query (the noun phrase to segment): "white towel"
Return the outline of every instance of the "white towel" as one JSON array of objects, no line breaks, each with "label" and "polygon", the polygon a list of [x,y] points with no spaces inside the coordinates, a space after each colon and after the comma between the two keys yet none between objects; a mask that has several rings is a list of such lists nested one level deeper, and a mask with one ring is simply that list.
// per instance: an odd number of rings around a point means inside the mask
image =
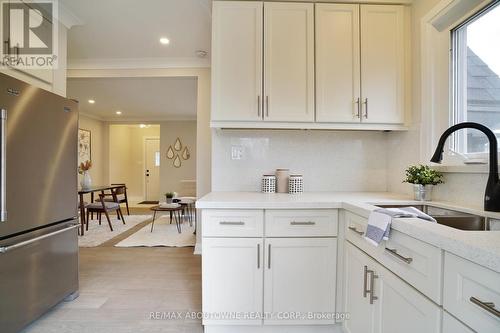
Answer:
[{"label": "white towel", "polygon": [[371,212],[368,221],[368,225],[364,236],[367,241],[376,246],[383,240],[388,240],[392,221],[393,218],[419,218],[427,221],[436,223],[436,220],[432,217],[413,207],[404,207],[400,208],[377,209]]}]

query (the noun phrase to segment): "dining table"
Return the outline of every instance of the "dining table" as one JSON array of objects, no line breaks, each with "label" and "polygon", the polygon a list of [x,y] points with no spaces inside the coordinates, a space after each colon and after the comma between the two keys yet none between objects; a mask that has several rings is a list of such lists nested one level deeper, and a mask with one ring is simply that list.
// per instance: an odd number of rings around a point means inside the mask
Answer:
[{"label": "dining table", "polygon": [[96,185],[88,187],[78,189],[79,200],[79,204],[81,220],[81,225],[80,236],[84,236],[84,227],[86,222],[85,219],[85,211],[84,194],[91,194],[91,202],[94,202],[94,193],[99,192],[103,194],[107,191],[118,188],[123,187],[123,184],[116,184],[114,185]]}]

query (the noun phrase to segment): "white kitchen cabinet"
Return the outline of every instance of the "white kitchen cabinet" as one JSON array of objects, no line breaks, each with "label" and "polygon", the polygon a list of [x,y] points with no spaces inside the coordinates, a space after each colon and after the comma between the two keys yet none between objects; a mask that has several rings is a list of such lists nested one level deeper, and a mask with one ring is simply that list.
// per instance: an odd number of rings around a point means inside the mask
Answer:
[{"label": "white kitchen cabinet", "polygon": [[402,332],[419,333],[424,332],[429,333],[440,332],[441,322],[441,311],[439,307],[418,292],[409,285],[350,243],[346,242],[345,273],[345,311],[351,314],[350,319],[345,321],[345,329],[351,333],[364,332],[387,333],[397,333]]},{"label": "white kitchen cabinet", "polygon": [[374,332],[375,309],[368,301],[366,292],[367,286],[366,276],[369,263],[369,257],[350,243],[345,242],[344,273],[344,292],[345,306],[344,311],[350,315],[349,319],[344,321],[344,328],[349,333],[370,333]]},{"label": "white kitchen cabinet", "polygon": [[360,59],[359,4],[318,4],[316,6],[316,17],[315,21],[316,29],[316,122],[360,122]]},{"label": "white kitchen cabinet", "polygon": [[314,122],[314,3],[279,3],[265,2],[264,8],[264,119],[268,121],[295,122]]},{"label": "white kitchen cabinet", "polygon": [[443,326],[442,333],[472,333],[475,331],[473,331],[445,311],[443,313]]},{"label": "white kitchen cabinet", "polygon": [[214,1],[213,5],[212,44],[212,120],[253,121],[258,121],[262,119],[262,63],[263,3],[252,1]]},{"label": "white kitchen cabinet", "polygon": [[204,238],[202,244],[202,263],[203,277],[202,281],[203,305],[203,311],[208,317],[202,321],[204,325],[261,325],[263,321],[259,318],[211,318],[210,314],[238,313],[253,314],[262,313],[263,291],[263,238]]},{"label": "white kitchen cabinet", "polygon": [[[291,314],[298,313],[302,316],[311,313],[320,314],[324,313],[333,314],[335,310],[335,292],[336,284],[335,280],[336,264],[336,239],[332,238],[266,238],[265,243],[266,248],[264,282],[264,312],[274,314],[287,313]],[[265,319],[263,324],[290,325],[310,325],[314,324],[323,325],[335,323],[335,319],[327,320],[323,318],[291,317]]]},{"label": "white kitchen cabinet", "polygon": [[393,5],[360,5],[361,26],[361,114],[362,122],[369,123],[404,123],[404,61],[405,57],[404,46],[404,11],[403,6]]}]

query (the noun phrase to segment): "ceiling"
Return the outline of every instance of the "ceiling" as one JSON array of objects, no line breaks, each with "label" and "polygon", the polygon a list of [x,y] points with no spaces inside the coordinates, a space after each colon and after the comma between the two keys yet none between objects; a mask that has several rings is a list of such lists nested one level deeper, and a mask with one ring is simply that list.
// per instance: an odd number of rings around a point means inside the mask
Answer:
[{"label": "ceiling", "polygon": [[[130,121],[145,122],[171,120],[185,120],[196,119],[197,95],[197,77],[166,77],[136,78],[121,78],[67,78],[67,97],[80,101],[79,108],[81,113],[95,117],[102,120],[111,121]],[[88,99],[95,100],[95,104],[89,104]],[[121,111],[123,115],[116,115],[116,111]]]},{"label": "ceiling", "polygon": [[[68,33],[68,57],[70,66],[73,64],[103,61],[122,60],[144,60],[161,59],[167,62],[185,63],[185,66],[202,63],[208,66],[208,56],[203,60],[195,54],[197,50],[210,51],[211,5],[211,0],[64,0],[60,0],[64,7],[81,21],[83,25],[72,27]],[[170,41],[170,45],[161,45],[159,41],[160,37],[167,37]]]}]

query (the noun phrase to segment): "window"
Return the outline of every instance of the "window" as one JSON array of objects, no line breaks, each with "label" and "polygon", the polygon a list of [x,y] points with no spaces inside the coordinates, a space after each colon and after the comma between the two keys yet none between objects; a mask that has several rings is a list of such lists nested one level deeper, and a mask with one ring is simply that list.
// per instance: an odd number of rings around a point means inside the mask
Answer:
[{"label": "window", "polygon": [[[494,3],[473,16],[452,31],[452,64],[453,104],[452,123],[458,123],[466,121],[481,123],[494,131],[498,138],[500,138],[500,3],[496,1]],[[481,154],[487,152],[489,148],[488,140],[481,132],[471,129],[457,131],[452,144],[454,150],[464,154]]]}]

